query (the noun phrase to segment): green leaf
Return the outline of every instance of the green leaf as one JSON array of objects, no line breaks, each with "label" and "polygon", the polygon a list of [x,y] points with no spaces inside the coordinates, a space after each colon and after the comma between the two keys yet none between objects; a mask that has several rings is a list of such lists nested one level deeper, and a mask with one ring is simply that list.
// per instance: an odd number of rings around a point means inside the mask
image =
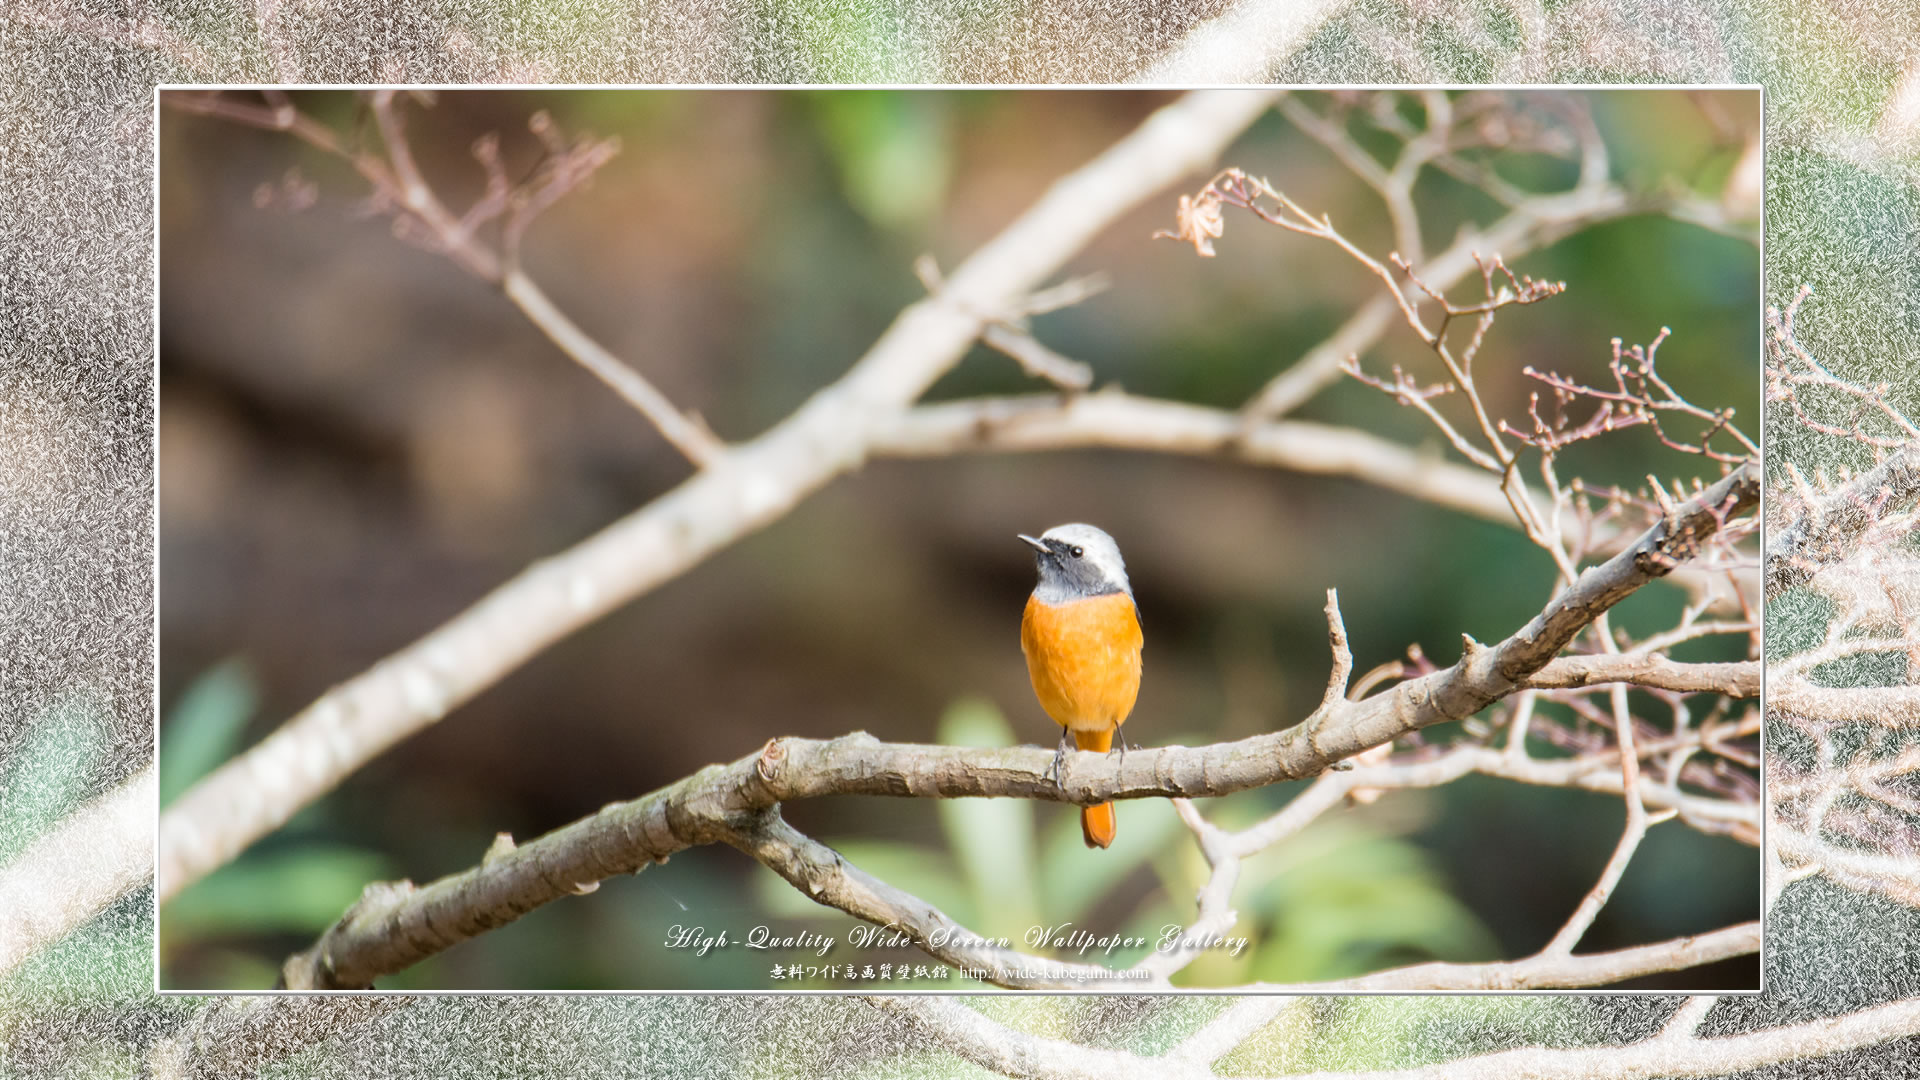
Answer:
[{"label": "green leaf", "polygon": [[245,660],[230,658],[200,674],[182,693],[162,729],[160,760],[160,804],[167,805],[186,789],[235,753],[244,725],[258,705],[258,684]]}]

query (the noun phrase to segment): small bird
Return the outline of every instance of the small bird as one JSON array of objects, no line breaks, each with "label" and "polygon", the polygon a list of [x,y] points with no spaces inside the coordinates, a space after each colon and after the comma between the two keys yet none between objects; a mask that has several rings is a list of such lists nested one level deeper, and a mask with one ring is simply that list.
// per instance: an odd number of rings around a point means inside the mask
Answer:
[{"label": "small bird", "polygon": [[[1042,707],[1063,730],[1053,767],[1057,779],[1071,738],[1077,749],[1110,752],[1120,727],[1134,706],[1140,683],[1143,636],[1137,608],[1117,544],[1106,532],[1090,524],[1058,525],[1037,538],[1021,534],[1017,537],[1035,550],[1039,580],[1026,605],[1022,621],[1021,640],[1033,688]],[[1082,809],[1083,837],[1088,847],[1108,848],[1117,832],[1114,805],[1108,802]]]}]

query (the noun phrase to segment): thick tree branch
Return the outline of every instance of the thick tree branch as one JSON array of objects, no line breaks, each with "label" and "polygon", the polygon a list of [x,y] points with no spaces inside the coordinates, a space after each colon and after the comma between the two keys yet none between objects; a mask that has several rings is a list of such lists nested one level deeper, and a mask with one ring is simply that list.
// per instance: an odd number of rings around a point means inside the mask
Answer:
[{"label": "thick tree branch", "polygon": [[817,394],[784,422],[635,513],[563,553],[537,563],[428,636],[330,691],[263,741],[203,780],[162,815],[158,891],[163,901],[269,832],[384,749],[437,720],[562,637],[779,517],[806,495],[865,460],[874,431],[959,360],[984,327],[978,312],[1011,310],[1116,216],[1146,197],[1203,168],[1271,103],[1271,93],[1222,91],[1192,94],[1152,115],[1133,133],[1052,187],[1036,205],[968,260],[947,281],[942,296],[911,305],[842,380]]},{"label": "thick tree branch", "polygon": [[[1135,990],[1147,985],[1128,975],[1089,965],[1060,964],[989,946],[921,901],[863,873],[830,849],[794,831],[772,809],[782,800],[839,794],[957,797],[1004,796],[1079,802],[1179,794],[1170,787],[1151,787],[1151,776],[1206,773],[1205,757],[1220,747],[1137,750],[1121,762],[1098,754],[1073,754],[1064,791],[1047,774],[1052,752],[1030,747],[990,749],[885,744],[860,733],[828,741],[776,739],[758,754],[700,773],[632,802],[612,804],[595,815],[516,848],[502,846],[479,866],[428,885],[377,883],[314,947],[290,959],[282,977],[294,989],[357,988],[556,899],[592,891],[603,878],[634,872],[698,843],[726,842],[761,860],[812,898],[880,925],[896,925],[938,959],[984,973],[996,985],[1087,988],[1107,982]],[[1620,793],[1620,769],[1604,760],[1520,761],[1489,747],[1463,745],[1434,760],[1327,774],[1268,823],[1229,838],[1227,852],[1238,858],[1280,840],[1357,789],[1439,786],[1474,771],[1528,783]],[[1753,808],[1735,808],[1664,785],[1642,783],[1641,796],[1651,805],[1714,821],[1757,817]],[[1450,978],[1486,982],[1537,977],[1529,967],[1508,975],[1492,964]],[[1539,963],[1537,978],[1575,970]],[[1160,980],[1172,973],[1153,961],[1142,968]],[[1144,772],[1148,783],[1128,783],[1122,772]],[[1239,789],[1220,787],[1188,792],[1208,796]],[[1688,945],[1669,959],[1690,956]]]},{"label": "thick tree branch", "polygon": [[153,869],[152,833],[157,793],[155,768],[150,765],[120,787],[64,818],[0,871],[0,979],[44,945],[66,937],[118,898],[148,879]]}]

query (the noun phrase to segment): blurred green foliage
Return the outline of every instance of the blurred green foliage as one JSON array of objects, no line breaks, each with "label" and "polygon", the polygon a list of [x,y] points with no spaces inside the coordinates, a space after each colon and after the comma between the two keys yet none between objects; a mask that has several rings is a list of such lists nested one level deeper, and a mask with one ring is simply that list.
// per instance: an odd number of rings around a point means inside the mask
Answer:
[{"label": "blurred green foliage", "polygon": [[64,695],[31,722],[25,743],[0,767],[0,827],[0,866],[22,853],[48,829],[77,808],[86,797],[96,765],[103,756],[109,731],[104,703],[95,695],[82,692]]},{"label": "blurred green foliage", "polygon": [[890,229],[925,225],[945,200],[952,166],[953,137],[946,122],[949,112],[945,102],[933,97],[878,91],[845,91],[810,95],[807,100],[816,113],[814,121],[834,157],[847,201],[878,227]]},{"label": "blurred green foliage", "polygon": [[[12,861],[93,796],[102,778],[96,775],[110,749],[111,721],[104,695],[78,687],[61,696],[31,722],[25,742],[0,768],[0,869]],[[136,889],[81,926],[77,931],[32,953],[0,979],[0,1047],[17,1002],[112,1002],[152,986],[153,956],[147,913],[152,903],[151,889]],[[115,1053],[102,1049],[102,1062],[116,1060]]]}]

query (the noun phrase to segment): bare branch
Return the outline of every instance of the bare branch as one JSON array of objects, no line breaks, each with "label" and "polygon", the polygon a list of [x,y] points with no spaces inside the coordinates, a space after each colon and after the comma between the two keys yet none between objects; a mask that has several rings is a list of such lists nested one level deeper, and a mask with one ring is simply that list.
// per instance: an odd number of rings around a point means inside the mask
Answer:
[{"label": "bare branch", "polygon": [[[890,996],[864,999],[877,1008],[909,1018],[922,1031],[968,1060],[1011,1076],[1047,1077],[1176,1076],[1214,1077],[1210,1066],[1298,1001],[1280,996],[1243,997],[1214,1020],[1162,1057],[1149,1059],[1047,1039],[1003,1028],[955,998]],[[1510,990],[1603,985],[1642,975],[1753,953],[1759,948],[1759,923],[1749,923],[1700,936],[1615,952],[1572,957],[1538,957],[1507,964],[1465,965],[1431,964],[1332,983],[1282,986],[1262,984],[1248,989],[1266,995],[1387,991],[1411,989]],[[1350,1080],[1421,1076],[1440,1080],[1461,1075],[1490,1075],[1586,1077],[1584,1072],[1465,1073],[1458,1061],[1430,1072],[1337,1074]],[[1336,1074],[1315,1073],[1312,1080],[1327,1080]],[[1578,1051],[1543,1051],[1567,1056]],[[1620,1073],[1640,1078],[1653,1073]]]},{"label": "bare branch", "polygon": [[[977,313],[985,324],[981,337],[982,343],[1013,358],[1031,376],[1049,381],[1065,392],[1076,393],[1087,389],[1094,379],[1091,367],[1058,354],[1033,337],[1026,325],[1028,316],[1052,311],[1081,302],[1105,289],[1108,282],[1101,275],[1069,281],[1031,296],[1012,311]],[[940,296],[944,288],[944,281],[936,261],[930,256],[924,255],[915,261],[915,272],[930,295]]]},{"label": "bare branch", "polygon": [[1650,1077],[1679,1078],[1730,1076],[1770,1066],[1831,1056],[1848,1050],[1873,1046],[1920,1033],[1920,1002],[1900,1001],[1844,1015],[1726,1037],[1681,1039],[1656,1037],[1628,1045],[1569,1048],[1532,1047],[1488,1054],[1420,1068],[1362,1073],[1315,1073],[1311,1080],[1453,1080],[1466,1075],[1478,1080],[1645,1080]]},{"label": "bare branch", "polygon": [[[1469,228],[1454,243],[1422,267],[1423,280],[1443,292],[1477,270],[1474,252],[1499,251],[1512,260],[1597,224],[1658,209],[1657,205],[1610,188],[1592,193],[1572,193],[1536,197],[1484,229]],[[1394,297],[1383,295],[1370,300],[1331,336],[1274,377],[1244,407],[1250,417],[1270,418],[1290,412],[1339,377],[1345,358],[1366,351],[1391,324],[1398,305]]]},{"label": "bare branch", "polygon": [[1626,821],[1621,837],[1600,878],[1559,931],[1542,951],[1543,956],[1569,956],[1611,896],[1651,824],[1657,823],[1647,814],[1640,792],[1639,756],[1634,744],[1633,724],[1627,708],[1625,687],[1616,684],[1611,692],[1616,731],[1620,746],[1619,763],[1626,809]]},{"label": "bare branch", "polygon": [[[870,450],[874,455],[916,458],[944,457],[957,452],[1022,452],[1098,446],[1222,457],[1314,475],[1348,476],[1388,490],[1506,526],[1516,524],[1513,509],[1500,484],[1478,469],[1467,468],[1354,429],[1303,421],[1250,422],[1236,413],[1105,390],[1064,399],[1056,394],[974,399],[920,406],[877,421]],[[1581,522],[1570,511],[1562,528],[1589,532],[1591,547],[1608,551],[1628,538],[1613,522]],[[1680,566],[1671,577],[1696,593],[1714,587],[1702,570]]]},{"label": "bare branch", "polygon": [[1512,514],[1498,487],[1483,474],[1354,429],[1300,421],[1284,421],[1247,426],[1235,413],[1105,390],[1064,400],[1055,395],[976,399],[920,406],[880,422],[873,437],[874,454],[901,457],[942,457],[965,451],[1017,452],[1100,446],[1223,457],[1315,475],[1344,475],[1489,521],[1511,525]]},{"label": "bare branch", "polygon": [[1760,689],[1760,665],[1758,661],[1711,663],[1676,663],[1657,653],[1638,652],[1622,654],[1577,656],[1557,658],[1527,680],[1527,686],[1544,689],[1585,687],[1618,682],[1685,693],[1713,692],[1736,698],[1758,698]]},{"label": "bare branch", "polygon": [[1153,982],[1093,964],[1070,963],[1022,953],[1006,944],[966,930],[927,903],[856,868],[829,847],[796,831],[772,809],[753,818],[746,828],[729,832],[724,839],[787,880],[809,898],[910,937],[925,953],[959,968],[961,975],[1008,988],[1136,989],[1168,987],[1163,977]]},{"label": "bare branch", "polygon": [[[523,314],[571,359],[597,377],[645,417],[696,466],[709,466],[726,450],[700,419],[684,415],[638,371],[613,355],[558,309],[518,264],[519,238],[533,218],[563,195],[582,186],[618,149],[613,141],[565,143],[545,113],[535,115],[530,127],[550,144],[546,165],[531,182],[516,188],[507,183],[499,162],[497,137],[488,136],[475,143],[474,155],[488,175],[487,192],[463,215],[448,208],[415,163],[396,89],[373,90],[369,102],[387,154],[384,160],[369,151],[353,148],[335,133],[302,114],[281,96],[266,110],[216,94],[204,96],[170,93],[163,99],[172,107],[292,134],[318,149],[347,160],[373,186],[375,206],[395,215],[396,234],[446,256],[473,275],[498,286]],[[479,225],[502,218],[502,252],[489,248],[478,236]]]},{"label": "bare branch", "polygon": [[[1423,92],[1424,128],[1397,112],[1398,93],[1375,93],[1367,110],[1342,107],[1402,141],[1401,150],[1390,168],[1379,164],[1338,122],[1293,99],[1283,100],[1281,110],[1307,133],[1323,143],[1361,180],[1380,192],[1392,217],[1401,263],[1417,269],[1431,294],[1442,293],[1474,269],[1475,251],[1500,252],[1512,260],[1595,224],[1632,214],[1661,213],[1728,232],[1727,226],[1697,205],[1701,200],[1681,189],[1632,196],[1608,181],[1607,147],[1584,110],[1568,106],[1557,109],[1563,123],[1549,126],[1515,124],[1508,95],[1482,92],[1453,101],[1442,91]],[[1370,347],[1389,323],[1392,307],[1404,301],[1396,293],[1371,301],[1327,340],[1271,379],[1245,409],[1250,417],[1270,418],[1292,410],[1336,378],[1342,362]],[[1449,248],[1429,262],[1421,256],[1419,216],[1409,194],[1421,171],[1429,165],[1480,188],[1510,211],[1490,226],[1468,225]],[[1477,144],[1565,155],[1577,143],[1581,179],[1567,191],[1536,193],[1516,188],[1483,164],[1461,157],[1457,151]]]},{"label": "bare branch", "polygon": [[1661,1038],[1686,1038],[1694,1036],[1708,1013],[1719,999],[1717,995],[1702,995],[1687,998],[1662,1029],[1660,1034]]},{"label": "bare branch", "polygon": [[1327,592],[1327,602],[1325,608],[1329,626],[1329,644],[1333,659],[1327,686],[1317,713],[1328,712],[1345,700],[1353,666],[1353,659],[1348,642],[1346,629],[1338,605],[1337,590],[1329,588]]},{"label": "bare branch", "polygon": [[1170,1050],[1162,1059],[1171,1062],[1192,1062],[1208,1067],[1248,1040],[1252,1035],[1278,1018],[1282,1013],[1308,1005],[1307,999],[1272,996],[1249,996],[1238,998],[1211,1021]]},{"label": "bare branch", "polygon": [[1285,4],[1262,0],[1243,0],[1225,13],[1190,30],[1180,42],[1127,82],[1159,86],[1269,82],[1271,73],[1282,60],[1298,51],[1325,23],[1350,4],[1351,0],[1294,0]]},{"label": "bare branch", "polygon": [[69,935],[150,876],[153,868],[152,834],[157,788],[155,769],[151,764],[121,786],[64,818],[0,871],[0,979],[42,947]]},{"label": "bare branch", "polygon": [[1433,990],[1463,992],[1532,990],[1604,986],[1652,974],[1681,970],[1758,952],[1762,935],[1759,922],[1748,922],[1697,935],[1607,952],[1575,955],[1547,950],[1519,960],[1478,964],[1422,964],[1322,984],[1251,984],[1241,989],[1250,994],[1351,993]]},{"label": "bare branch", "polygon": [[[1773,660],[1767,705],[1768,722],[1799,734],[1813,745],[1810,765],[1770,760],[1768,775],[1774,805],[1766,857],[1766,896],[1770,905],[1792,881],[1817,874],[1843,887],[1920,908],[1920,877],[1913,857],[1920,844],[1910,783],[1920,759],[1904,732],[1920,725],[1920,564],[1906,548],[1920,516],[1913,508],[1920,490],[1920,430],[1895,405],[1890,384],[1860,384],[1829,371],[1796,337],[1794,320],[1812,290],[1804,285],[1783,309],[1768,309],[1766,398],[1804,428],[1869,452],[1877,463],[1871,470],[1832,481],[1816,469],[1811,478],[1789,462],[1770,493],[1770,535],[1765,551],[1765,591],[1768,599],[1800,585],[1833,602],[1822,642]],[[1823,675],[1823,665],[1872,653],[1894,654],[1897,667],[1890,685],[1824,686],[1825,681],[1859,682],[1858,677]]]},{"label": "bare branch", "polygon": [[[1812,294],[1811,286],[1803,285],[1784,310],[1770,308],[1767,313],[1766,400],[1786,403],[1795,419],[1807,429],[1870,447],[1894,450],[1920,438],[1920,428],[1892,403],[1889,383],[1867,386],[1837,377],[1797,340],[1793,324],[1799,308]],[[1806,407],[1801,390],[1812,386],[1842,399],[1852,399],[1855,407],[1844,425],[1821,420]],[[1891,426],[1892,434],[1882,435],[1869,430],[1865,422],[1869,411],[1880,413],[1882,431]]]},{"label": "bare branch", "polygon": [[508,273],[502,284],[506,295],[557,347],[617,392],[626,401],[648,419],[670,443],[698,467],[710,467],[727,451],[723,442],[696,416],[683,415],[648,379],[610,353],[557,309],[533,280],[517,269]]},{"label": "bare branch", "polygon": [[1207,822],[1189,799],[1176,798],[1170,800],[1182,822],[1193,832],[1210,870],[1207,882],[1201,887],[1196,898],[1196,918],[1185,927],[1172,946],[1151,951],[1130,969],[1132,973],[1150,975],[1156,984],[1167,984],[1172,975],[1183,969],[1203,953],[1208,944],[1229,935],[1238,921],[1238,914],[1232,907],[1233,892],[1239,879],[1240,855],[1234,848],[1235,836]]},{"label": "bare branch", "polygon": [[[1663,444],[1674,450],[1703,456],[1728,465],[1759,458],[1759,447],[1732,423],[1733,409],[1713,411],[1696,406],[1674,390],[1656,369],[1658,347],[1672,332],[1664,326],[1653,342],[1624,349],[1620,338],[1612,339],[1609,369],[1616,383],[1613,390],[1591,388],[1555,373],[1524,367],[1523,374],[1547,384],[1554,391],[1556,419],[1551,425],[1540,416],[1536,404],[1530,408],[1535,430],[1531,433],[1519,432],[1502,423],[1502,430],[1529,444],[1550,452],[1604,432],[1640,424],[1648,424]],[[1696,445],[1670,437],[1659,418],[1663,412],[1676,412],[1708,422]],[[1563,407],[1580,397],[1600,403],[1588,423],[1568,429]],[[1713,437],[1724,432],[1738,444],[1738,452],[1722,452],[1711,447]]]},{"label": "bare branch", "polygon": [[1805,874],[1819,874],[1846,888],[1885,896],[1910,907],[1920,907],[1920,867],[1910,855],[1843,847],[1775,820],[1769,824],[1768,839],[1789,869],[1798,868]]},{"label": "bare branch", "polygon": [[1771,709],[1817,717],[1828,722],[1857,722],[1900,728],[1920,727],[1920,685],[1836,688],[1817,685],[1800,675],[1773,678],[1769,684],[1768,704]]},{"label": "bare branch", "polygon": [[[1227,168],[1210,180],[1195,196],[1182,196],[1175,230],[1155,232],[1154,236],[1191,241],[1201,255],[1211,254],[1211,239],[1224,233],[1220,207],[1236,206],[1271,224],[1332,242],[1382,281],[1409,326],[1443,363],[1452,381],[1425,388],[1396,366],[1391,382],[1364,375],[1355,356],[1347,357],[1345,371],[1422,412],[1470,462],[1503,478],[1503,489],[1530,536],[1554,554],[1565,578],[1571,581],[1572,569],[1553,527],[1543,524],[1523,489],[1512,481],[1514,456],[1501,437],[1512,429],[1492,421],[1474,382],[1472,364],[1498,309],[1529,304],[1560,294],[1565,283],[1541,281],[1515,275],[1498,255],[1484,260],[1476,251],[1471,257],[1481,273],[1486,298],[1481,303],[1458,305],[1422,278],[1399,252],[1391,254],[1383,265],[1337,231],[1325,214],[1316,218],[1278,188],[1237,168]],[[1428,401],[1435,396],[1459,390],[1469,406],[1486,449],[1473,445]],[[1446,340],[1451,320],[1466,315],[1479,315],[1477,326],[1464,351],[1456,355]],[[1417,300],[1394,277],[1395,270],[1440,307],[1439,327],[1430,329],[1418,311]],[[1382,187],[1391,200],[1395,186]]]},{"label": "bare branch", "polygon": [[981,336],[982,343],[1014,359],[1028,375],[1050,382],[1067,392],[1081,392],[1091,385],[1094,374],[1089,366],[1053,351],[1030,334],[993,323],[985,328]]},{"label": "bare branch", "polygon": [[59,0],[40,0],[39,6],[10,5],[3,16],[6,20],[39,29],[71,34],[122,47],[149,50],[195,72],[209,73],[219,70],[211,56],[199,46],[173,32],[159,19],[152,17],[118,19],[104,16],[91,16],[72,10],[72,6]]},{"label": "bare branch", "polygon": [[1416,266],[1425,264],[1424,246],[1420,236],[1420,223],[1412,201],[1412,188],[1417,175],[1416,154],[1410,142],[1403,150],[1403,160],[1411,168],[1403,168],[1398,162],[1390,172],[1347,134],[1342,115],[1331,118],[1322,115],[1294,96],[1279,102],[1279,109],[1291,122],[1323,145],[1351,172],[1381,195],[1392,223],[1397,251]]}]

